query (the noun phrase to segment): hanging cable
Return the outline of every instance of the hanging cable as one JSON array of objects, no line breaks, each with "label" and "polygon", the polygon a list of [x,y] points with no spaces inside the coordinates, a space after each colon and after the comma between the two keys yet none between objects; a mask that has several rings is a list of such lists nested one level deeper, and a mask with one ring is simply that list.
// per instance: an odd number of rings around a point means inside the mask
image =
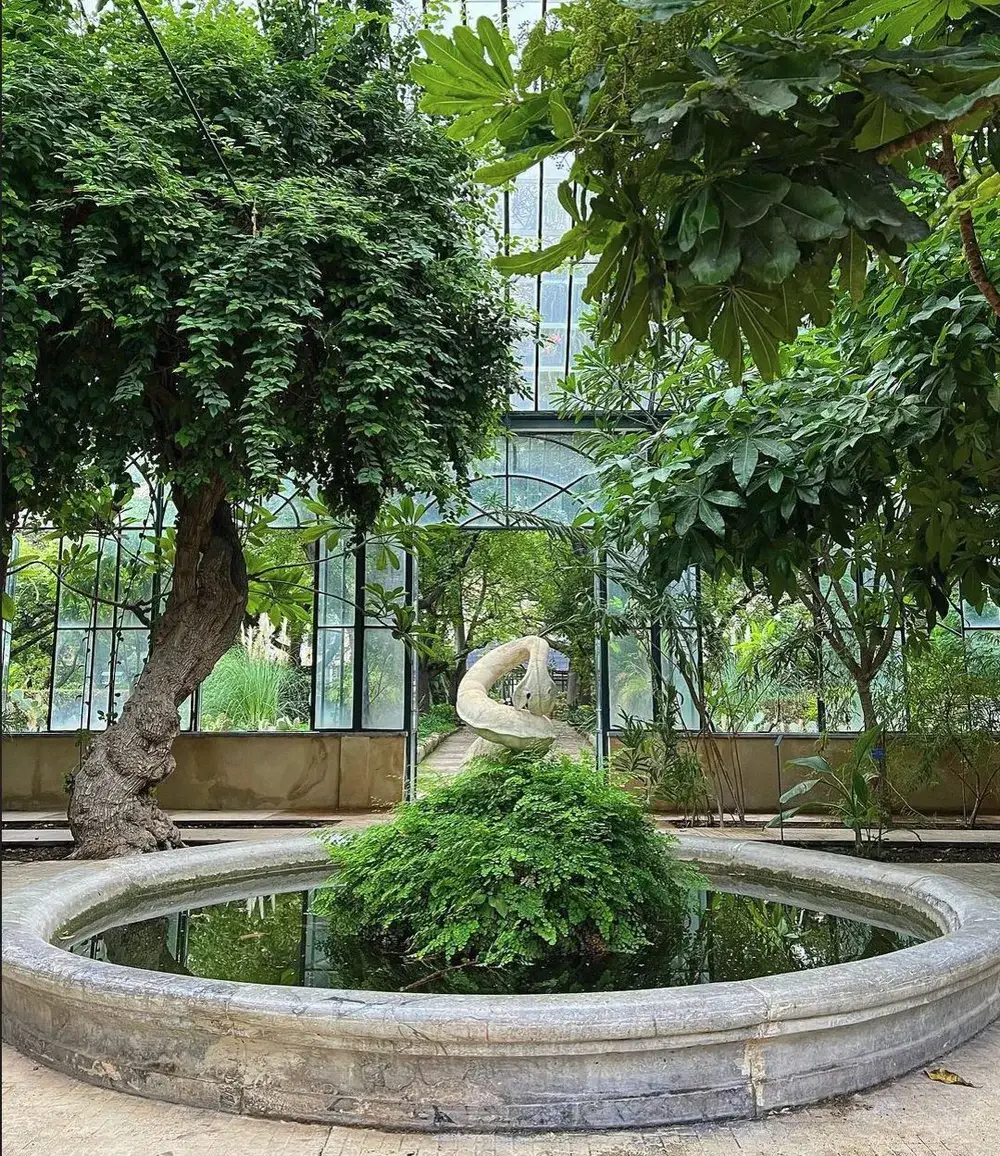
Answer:
[{"label": "hanging cable", "polygon": [[[229,183],[236,195],[242,201],[246,201],[224,159],[210,131],[161,41],[140,0],[132,0],[152,39],[169,71],[181,95],[187,104],[196,120],[202,133],[215,155],[226,176]],[[256,220],[253,225],[256,236]]]}]

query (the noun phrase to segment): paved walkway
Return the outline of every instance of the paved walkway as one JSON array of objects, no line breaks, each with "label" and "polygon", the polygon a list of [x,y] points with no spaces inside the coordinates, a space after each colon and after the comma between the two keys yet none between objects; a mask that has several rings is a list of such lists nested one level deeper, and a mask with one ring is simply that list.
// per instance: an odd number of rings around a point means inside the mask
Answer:
[{"label": "paved walkway", "polygon": [[[443,779],[458,773],[468,761],[472,747],[477,738],[475,732],[464,726],[447,737],[425,757],[418,767],[418,784],[423,774],[425,784],[432,781],[435,785]],[[574,728],[565,722],[555,721],[554,725],[557,729],[557,738],[552,750],[578,757],[583,751],[593,749],[586,739]]]},{"label": "paved walkway", "polygon": [[[976,1086],[969,1088],[937,1084],[918,1071],[877,1089],[807,1109],[779,1113],[760,1121],[636,1132],[545,1134],[514,1136],[438,1135],[387,1133],[237,1117],[143,1099],[86,1085],[38,1065],[10,1048],[3,1047],[3,1156],[328,1156],[779,1156],[995,1156],[1000,1128],[1000,1021],[940,1061]],[[102,864],[3,863],[3,893],[35,880],[68,871],[101,871]],[[932,864],[910,869],[936,871],[985,888],[1000,898],[1000,866],[991,864]]]}]

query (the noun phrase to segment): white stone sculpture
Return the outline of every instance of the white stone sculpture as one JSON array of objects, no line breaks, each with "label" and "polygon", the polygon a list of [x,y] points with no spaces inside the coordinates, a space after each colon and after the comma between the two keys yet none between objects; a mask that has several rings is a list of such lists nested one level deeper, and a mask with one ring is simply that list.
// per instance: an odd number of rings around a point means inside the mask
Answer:
[{"label": "white stone sculpture", "polygon": [[[474,745],[470,755],[486,753],[491,743],[515,750],[537,749],[546,751],[555,741],[556,729],[548,716],[555,705],[556,689],[548,671],[548,643],[541,636],[526,636],[495,648],[484,655],[467,671],[458,689],[456,707],[459,718],[485,741]],[[489,690],[504,675],[523,664],[527,666],[526,674],[514,690],[512,706],[489,698]]]}]

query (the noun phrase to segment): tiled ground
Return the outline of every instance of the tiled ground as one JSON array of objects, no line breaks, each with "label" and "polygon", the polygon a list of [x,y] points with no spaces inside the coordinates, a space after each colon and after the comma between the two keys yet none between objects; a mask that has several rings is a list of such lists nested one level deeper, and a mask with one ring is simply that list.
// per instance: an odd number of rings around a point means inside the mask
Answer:
[{"label": "tiled ground", "polygon": [[[810,1109],[777,1114],[763,1121],[630,1133],[493,1136],[382,1133],[235,1117],[151,1101],[91,1087],[44,1068],[5,1046],[3,1050],[3,1156],[388,1156],[782,1156],[995,1156],[1000,1149],[1000,1021],[941,1061],[976,1086],[970,1088],[942,1085],[917,1072],[881,1088]],[[3,864],[4,893],[29,881],[62,872],[101,870],[101,865],[67,863]],[[1000,894],[1000,865],[942,865],[941,872]]]}]

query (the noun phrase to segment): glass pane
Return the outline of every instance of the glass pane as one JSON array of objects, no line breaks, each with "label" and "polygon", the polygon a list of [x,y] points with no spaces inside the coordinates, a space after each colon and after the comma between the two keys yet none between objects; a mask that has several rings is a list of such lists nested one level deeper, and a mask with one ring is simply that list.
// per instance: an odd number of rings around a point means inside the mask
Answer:
[{"label": "glass pane", "polygon": [[[975,730],[990,732],[994,737],[1000,733],[1000,696],[997,692],[1000,681],[1000,629],[979,629],[966,635],[967,659],[966,664],[970,677],[970,703],[971,725]],[[991,750],[996,751],[1000,745],[999,739],[996,744],[991,744]]]},{"label": "glass pane", "polygon": [[132,493],[121,514],[121,525],[126,526],[143,526],[152,524],[153,518],[152,489],[146,474],[133,464],[128,471],[134,486]]},{"label": "glass pane", "polygon": [[545,273],[541,278],[540,313],[542,322],[557,327],[561,330],[565,329],[567,319],[568,297],[568,275],[565,271]]},{"label": "glass pane", "polygon": [[494,443],[493,452],[490,457],[477,459],[472,472],[474,476],[491,477],[501,477],[506,476],[508,456],[508,439],[499,436]]},{"label": "glass pane", "polygon": [[490,478],[480,479],[472,483],[469,493],[470,514],[477,510],[487,513],[503,511],[505,504],[505,489],[504,478]]},{"label": "glass pane", "polygon": [[440,23],[435,26],[435,30],[441,32],[446,35],[450,35],[453,29],[460,24],[465,23],[462,4],[458,0],[454,0],[451,4],[447,5],[439,15]]},{"label": "glass pane", "polygon": [[619,616],[625,613],[629,600],[627,592],[618,582],[609,578],[607,585],[606,609],[608,614],[612,616]]},{"label": "glass pane", "polygon": [[[375,587],[366,593],[366,623],[372,625],[392,625],[391,610],[396,607],[402,608],[405,604],[405,555],[402,549],[394,543],[383,545],[368,543],[365,549],[365,587]],[[387,612],[379,617],[377,612],[380,607]]]},{"label": "glass pane", "polygon": [[51,730],[55,731],[76,730],[82,728],[84,721],[84,710],[89,672],[89,656],[88,633],[85,629],[59,630],[57,635],[52,706]]},{"label": "glass pane", "polygon": [[534,398],[535,366],[537,344],[536,337],[537,325],[533,319],[536,311],[538,290],[537,279],[533,277],[518,277],[513,280],[512,285],[514,301],[520,305],[524,314],[532,320],[524,327],[524,334],[515,344],[515,355],[520,364],[525,388],[511,399],[511,406],[515,409],[533,409],[535,404]]},{"label": "glass pane", "polygon": [[474,28],[480,17],[486,16],[498,27],[500,26],[502,9],[500,0],[466,0],[465,6],[467,23]]},{"label": "glass pane", "polygon": [[976,629],[992,627],[1000,627],[1000,605],[988,599],[981,612],[977,611],[968,603],[963,603],[963,615],[966,629]]},{"label": "glass pane", "polygon": [[[831,731],[862,731],[864,727],[864,717],[855,681],[839,658],[825,642],[823,648],[823,682],[822,695],[826,713],[826,730]],[[875,677],[872,686],[873,693],[877,698],[883,690],[887,697],[891,694],[891,685],[898,668],[899,643],[898,639],[894,645],[895,660],[891,657]]]},{"label": "glass pane", "polygon": [[[536,513],[558,523],[569,524],[586,507],[586,503],[577,496],[575,490],[590,488],[586,484],[580,483],[573,487],[571,492],[563,491],[556,492],[546,500],[530,508]],[[513,498],[515,483],[512,479],[512,507],[519,508]]]},{"label": "glass pane", "polygon": [[698,668],[691,660],[697,653],[697,642],[696,631],[687,631],[684,640],[684,663],[678,662],[676,656],[665,649],[661,655],[662,678],[667,687],[672,687],[675,692],[675,706],[677,713],[675,725],[683,729],[696,731],[700,729],[700,721],[697,707],[687,680],[684,675],[684,668],[695,672]]},{"label": "glass pane", "polygon": [[200,729],[208,731],[284,731],[309,729],[311,673],[308,664],[298,660],[307,657],[289,636],[286,622],[276,631],[266,614],[262,614],[256,623],[242,629],[239,640],[218,662],[209,677],[202,683],[200,699]]},{"label": "glass pane", "polygon": [[148,649],[148,632],[144,629],[120,630],[116,646],[114,688],[112,707],[115,717],[120,717],[121,710],[142,670]]},{"label": "glass pane", "polygon": [[319,626],[353,625],[355,616],[355,572],[356,560],[354,554],[343,550],[339,550],[331,556],[324,557],[320,565],[319,610]]},{"label": "glass pane", "polygon": [[769,732],[781,731],[816,733],[818,722],[817,686],[819,681],[816,642],[807,613],[801,606],[781,606],[776,612],[769,598],[752,595],[742,583],[732,579],[705,580],[701,603],[708,624],[703,643],[703,678],[707,717],[718,730],[741,732]]},{"label": "glass pane", "polygon": [[318,632],[316,726],[321,729],[340,728],[349,729],[352,724],[353,696],[353,630],[339,629],[322,629]]},{"label": "glass pane", "polygon": [[647,644],[643,645],[635,635],[626,635],[608,639],[609,714],[611,727],[616,729],[622,725],[624,714],[650,721],[653,714],[652,677]]},{"label": "glass pane", "polygon": [[571,166],[569,157],[555,156],[542,162],[543,178],[542,207],[542,238],[545,245],[555,243],[571,225],[570,217],[558,200],[558,187],[567,177]]},{"label": "glass pane", "polygon": [[402,730],[404,726],[403,709],[405,674],[405,654],[403,641],[393,638],[391,631],[383,629],[367,629],[365,636],[362,726],[366,729]]},{"label": "glass pane", "polygon": [[[536,166],[519,175],[509,196],[509,234],[513,237],[531,238],[537,242],[539,223],[539,209],[540,167]],[[524,279],[533,286],[535,279]]]},{"label": "glass pane", "polygon": [[89,534],[78,550],[72,551],[68,545],[63,548],[60,567],[62,581],[60,593],[59,627],[86,627],[91,624],[93,609],[93,593],[95,589],[99,556],[97,539]]},{"label": "glass pane", "polygon": [[[14,539],[6,592],[15,600],[14,621],[3,623],[3,719],[5,729],[14,732],[44,731],[48,724],[49,696],[53,648],[55,640],[56,578],[49,566],[55,568],[59,544],[42,536],[25,535],[23,545],[19,538]],[[26,559],[40,554],[49,565],[29,564]]]},{"label": "glass pane", "polygon": [[95,609],[96,622],[100,625],[112,626],[114,620],[117,584],[118,543],[115,539],[99,539],[94,542],[99,552],[99,558],[97,592],[98,598]]},{"label": "glass pane", "polygon": [[512,35],[517,43],[521,43],[524,37],[534,24],[542,18],[543,8],[542,0],[510,0],[507,9],[508,25]]},{"label": "glass pane", "polygon": [[548,482],[530,478],[512,477],[510,483],[510,505],[512,509],[529,511],[533,510],[544,502],[558,496],[560,492],[559,488]]},{"label": "glass pane", "polygon": [[109,722],[109,700],[111,677],[111,655],[112,633],[111,629],[98,629],[93,633],[92,686],[89,707],[89,729],[96,731],[105,729]]},{"label": "glass pane", "polygon": [[696,623],[697,595],[697,571],[695,567],[689,567],[681,578],[669,584],[667,588],[676,619],[681,625],[694,627]]},{"label": "glass pane", "polygon": [[560,390],[565,379],[564,368],[547,368],[541,367],[538,373],[538,389],[537,410],[554,412],[558,407],[561,394]]},{"label": "glass pane", "polygon": [[593,462],[573,447],[568,440],[536,436],[519,436],[511,441],[511,474],[541,479],[563,487],[583,477],[589,476],[593,470]]},{"label": "glass pane", "polygon": [[571,292],[570,365],[572,369],[573,360],[587,344],[587,340],[582,328],[582,318],[589,307],[582,301],[582,294],[589,276],[594,267],[594,263],[586,263],[576,266],[573,270]]},{"label": "glass pane", "polygon": [[[139,603],[148,605],[152,597],[154,572],[153,557],[153,536],[151,531],[131,530],[122,532],[118,584],[118,601],[125,603]],[[132,611],[118,609],[118,623],[127,627],[139,627],[143,625]],[[161,582],[161,594],[165,583]],[[102,574],[102,588],[105,581]]]}]

